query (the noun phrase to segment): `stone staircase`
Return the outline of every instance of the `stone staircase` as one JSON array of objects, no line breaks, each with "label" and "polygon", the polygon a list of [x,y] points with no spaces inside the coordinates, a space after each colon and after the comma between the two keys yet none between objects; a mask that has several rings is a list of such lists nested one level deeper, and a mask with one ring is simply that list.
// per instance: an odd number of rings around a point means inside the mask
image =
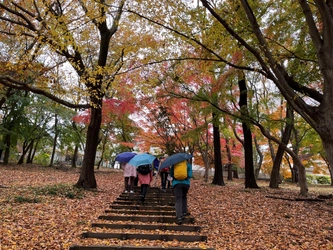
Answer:
[{"label": "stone staircase", "polygon": [[[195,224],[195,220],[191,215],[185,218],[182,225],[177,225],[174,204],[175,199],[171,189],[164,192],[156,187],[150,187],[147,194],[144,204],[140,200],[140,186],[133,193],[122,193],[110,206],[103,215],[97,217],[100,222],[94,223],[91,225],[95,230],[82,233],[82,237],[87,238],[104,239],[137,240],[153,241],[168,242],[166,241],[191,242],[207,242],[207,236],[200,234],[201,227]],[[74,245],[70,247],[70,250],[100,250],[98,249],[119,250],[151,249],[178,250],[182,249],[191,250],[195,250],[202,249],[213,250],[212,248],[198,247],[190,248],[157,246],[141,245],[137,245],[119,246],[100,245],[90,246],[82,246]],[[100,233],[97,229],[102,229]]]}]

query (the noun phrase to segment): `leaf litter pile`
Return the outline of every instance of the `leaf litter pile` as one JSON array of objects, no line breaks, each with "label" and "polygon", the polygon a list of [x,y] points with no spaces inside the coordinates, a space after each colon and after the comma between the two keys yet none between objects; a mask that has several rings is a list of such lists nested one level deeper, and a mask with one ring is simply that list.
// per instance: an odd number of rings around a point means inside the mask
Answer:
[{"label": "leaf litter pile", "polygon": [[[89,191],[73,188],[79,176],[79,169],[58,169],[46,167],[23,165],[21,166],[1,166],[0,185],[0,250],[11,249],[68,249],[72,245],[154,246],[175,247],[194,247],[224,249],[333,249],[333,222],[332,218],[333,200],[331,195],[333,187],[327,186],[315,186],[310,188],[308,200],[298,199],[299,188],[293,184],[282,184],[279,189],[270,189],[267,182],[257,181],[261,189],[244,189],[244,180],[226,181],[226,186],[216,186],[204,182],[200,176],[192,180],[189,195],[189,209],[195,220],[195,225],[202,226],[202,231],[198,234],[208,236],[208,242],[182,242],[174,241],[168,242],[160,241],[81,238],[81,233],[88,231],[109,232],[112,229],[94,228],[90,225],[97,222],[110,223],[114,222],[98,220],[98,216],[103,215],[110,205],[123,191],[123,182],[122,171],[109,169],[96,170],[97,190]],[[149,233],[161,234],[160,230],[152,231],[143,231],[131,229],[113,229],[112,232]],[[327,198],[318,200],[318,196]],[[158,179],[156,186],[160,183]]]}]

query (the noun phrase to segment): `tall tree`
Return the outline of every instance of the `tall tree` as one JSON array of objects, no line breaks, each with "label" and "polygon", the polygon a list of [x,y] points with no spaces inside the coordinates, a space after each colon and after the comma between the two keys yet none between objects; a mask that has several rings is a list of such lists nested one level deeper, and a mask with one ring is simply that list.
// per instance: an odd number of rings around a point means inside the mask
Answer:
[{"label": "tall tree", "polygon": [[[331,171],[333,167],[333,117],[330,108],[333,104],[333,76],[332,71],[333,49],[331,45],[333,37],[333,8],[330,1],[315,0],[311,2],[304,0],[296,1],[268,1],[264,3],[250,3],[245,0],[241,0],[240,3],[231,1],[214,3],[216,1],[200,0],[204,7],[221,25],[239,45],[245,48],[257,63],[258,68],[243,66],[249,70],[255,70],[272,81],[278,88],[291,107],[305,119],[317,132],[321,137]],[[250,27],[253,39],[247,39],[250,34],[234,26],[235,14],[244,22],[244,27]],[[287,31],[285,27],[291,28]]]},{"label": "tall tree", "polygon": [[[281,182],[280,177],[280,168],[283,157],[283,155],[285,151],[283,147],[279,146],[275,157],[273,165],[271,174],[270,185],[268,185],[272,188],[278,188],[279,183]],[[287,145],[289,141],[291,134],[293,126],[294,119],[293,110],[287,104],[286,111],[286,124],[282,134],[281,142]]]},{"label": "tall tree", "polygon": [[[32,86],[27,78],[14,79],[7,75],[0,76],[0,83],[15,88],[24,89],[45,95],[54,100],[69,107],[90,107],[91,117],[87,132],[87,136],[84,157],[80,175],[76,185],[80,187],[95,188],[97,185],[94,173],[94,165],[100,130],[102,113],[102,100],[123,64],[125,42],[121,43],[115,35],[118,30],[125,0],[114,1],[113,5],[107,5],[105,1],[69,1],[63,2],[29,1],[1,2],[0,6],[2,23],[1,28],[3,34],[14,37],[20,41],[24,40],[28,46],[23,48],[21,54],[25,54],[24,61],[26,63],[39,56],[46,61],[44,51],[49,50],[51,55],[66,61],[72,66],[79,78],[79,82],[83,83],[80,90],[90,105],[71,103],[62,98],[56,90],[63,89],[61,83],[53,82],[52,92],[48,91],[50,86]],[[73,89],[74,94],[77,89]],[[115,42],[111,43],[112,38]]]},{"label": "tall tree", "polygon": [[253,150],[252,135],[249,123],[247,121],[248,116],[247,95],[247,90],[246,83],[244,79],[240,79],[239,82],[240,96],[239,101],[239,105],[242,117],[242,123],[244,138],[245,163],[245,188],[258,188],[258,186],[256,182],[254,171]]}]

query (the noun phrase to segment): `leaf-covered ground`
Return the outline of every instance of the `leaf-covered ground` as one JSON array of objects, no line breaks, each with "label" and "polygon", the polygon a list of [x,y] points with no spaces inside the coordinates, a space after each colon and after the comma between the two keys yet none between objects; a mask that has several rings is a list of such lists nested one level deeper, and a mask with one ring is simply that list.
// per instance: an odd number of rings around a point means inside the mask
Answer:
[{"label": "leaf-covered ground", "polygon": [[[88,191],[78,190],[72,187],[77,180],[79,175],[78,169],[57,169],[34,166],[0,166],[0,250],[11,249],[68,249],[72,245],[132,245],[143,246],[154,245],[158,246],[209,247],[219,249],[333,249],[333,220],[332,215],[333,199],[326,199],[322,202],[310,201],[295,201],[291,199],[298,198],[298,188],[294,186],[283,184],[280,189],[269,189],[267,182],[258,182],[260,189],[250,190],[244,188],[243,180],[225,181],[227,186],[214,186],[197,178],[192,182],[189,194],[189,206],[191,214],[195,217],[197,225],[201,225],[204,229],[200,234],[208,236],[208,243],[195,242],[191,243],[150,241],[144,240],[110,240],[84,239],[79,236],[86,231],[102,231],[107,229],[96,229],[91,227],[91,223],[98,222],[98,216],[103,215],[108,206],[123,192],[123,183],[122,172],[118,170],[96,170],[96,177],[98,185],[97,191]],[[332,187],[310,187],[310,198],[315,198],[320,194],[328,195],[332,193]]]}]

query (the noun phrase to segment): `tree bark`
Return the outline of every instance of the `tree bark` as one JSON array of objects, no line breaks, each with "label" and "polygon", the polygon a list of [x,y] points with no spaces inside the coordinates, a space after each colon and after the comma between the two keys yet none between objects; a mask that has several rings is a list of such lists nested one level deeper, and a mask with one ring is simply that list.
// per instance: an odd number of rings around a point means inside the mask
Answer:
[{"label": "tree bark", "polygon": [[97,188],[96,179],[94,173],[94,166],[96,154],[96,150],[98,145],[99,139],[99,133],[101,125],[102,111],[101,106],[102,108],[102,100],[96,108],[91,108],[91,119],[88,127],[86,143],[84,153],[83,163],[81,168],[79,180],[77,182],[75,186],[89,189],[92,188]]},{"label": "tree bark", "polygon": [[5,141],[4,145],[5,149],[4,156],[4,163],[6,166],[9,162],[10,151],[11,143],[11,137],[9,133],[6,133],[5,136],[4,142]]},{"label": "tree bark", "polygon": [[52,150],[50,162],[49,166],[52,167],[54,162],[54,159],[56,148],[58,136],[58,117],[56,113],[55,115],[54,132],[55,133],[53,141],[53,145]]},{"label": "tree bark", "polygon": [[229,144],[229,140],[230,139],[226,138],[226,149],[228,161],[227,165],[228,175],[227,179],[231,181],[232,181],[233,172],[232,169],[233,165],[231,161],[232,160],[231,156],[231,152]]},{"label": "tree bark", "polygon": [[223,178],[223,170],[222,161],[221,150],[220,135],[220,131],[218,125],[215,124],[218,116],[213,112],[212,117],[213,115],[213,131],[214,157],[215,168],[214,177],[212,183],[213,184],[222,186],[226,186],[225,185]]},{"label": "tree bark", "polygon": [[[280,145],[279,144],[278,148],[273,165],[273,167],[271,173],[270,183],[269,187],[272,188],[277,188],[279,187],[280,179],[280,168],[283,156],[285,152],[284,148]],[[286,145],[288,144],[291,134],[293,126],[294,120],[293,110],[291,108],[287,103],[286,112],[286,119],[285,117],[286,123],[285,128],[283,132],[281,141]]]},{"label": "tree bark", "polygon": [[72,158],[72,162],[71,166],[72,168],[76,168],[76,164],[78,157],[78,149],[79,149],[78,145],[75,145],[74,152]]},{"label": "tree bark", "polygon": [[256,164],[255,170],[255,174],[256,180],[260,172],[262,164],[264,157],[262,152],[261,151],[259,143],[257,141],[257,137],[255,136],[253,137],[254,143],[256,150],[257,153],[256,158],[259,158],[257,162],[255,162]]},{"label": "tree bark", "polygon": [[240,92],[239,104],[241,112],[241,115],[243,119],[242,121],[242,125],[244,137],[244,141],[245,163],[245,188],[259,188],[259,187],[256,182],[254,171],[253,156],[252,134],[250,128],[247,123],[248,112],[247,101],[247,90],[246,83],[244,79],[238,81]]}]

